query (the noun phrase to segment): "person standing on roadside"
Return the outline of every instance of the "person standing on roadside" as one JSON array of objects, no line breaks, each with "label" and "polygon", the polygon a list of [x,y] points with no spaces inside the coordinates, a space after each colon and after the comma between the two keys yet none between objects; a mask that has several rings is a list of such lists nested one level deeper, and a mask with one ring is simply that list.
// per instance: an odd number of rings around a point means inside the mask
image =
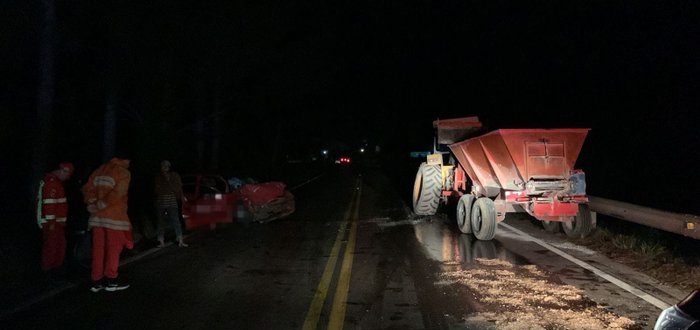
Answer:
[{"label": "person standing on roadside", "polygon": [[65,260],[66,246],[65,228],[68,211],[68,204],[63,183],[68,180],[72,175],[74,171],[74,166],[69,162],[64,162],[59,164],[59,168],[47,174],[39,184],[39,188],[37,198],[37,223],[42,231],[43,243],[41,259],[41,267],[43,271],[47,273],[52,280],[59,276],[58,272]]},{"label": "person standing on roadside", "polygon": [[188,245],[184,243],[180,221],[180,215],[178,203],[184,201],[181,178],[178,173],[171,171],[171,164],[167,159],[160,162],[160,171],[155,178],[155,199],[158,222],[157,228],[158,242],[158,247],[162,247],[165,245],[164,236],[166,218],[174,230],[179,247],[187,247]]},{"label": "person standing on roadside", "polygon": [[88,222],[88,230],[92,231],[92,265],[91,276],[93,283],[91,291],[98,292],[104,289],[108,291],[115,291],[129,288],[128,284],[120,283],[117,279],[120,254],[124,246],[131,250],[134,245],[132,235],[132,227],[127,213],[128,191],[131,175],[128,169],[130,161],[126,159],[114,158],[102,165],[91,174],[88,181],[82,188],[87,209],[91,213]]}]

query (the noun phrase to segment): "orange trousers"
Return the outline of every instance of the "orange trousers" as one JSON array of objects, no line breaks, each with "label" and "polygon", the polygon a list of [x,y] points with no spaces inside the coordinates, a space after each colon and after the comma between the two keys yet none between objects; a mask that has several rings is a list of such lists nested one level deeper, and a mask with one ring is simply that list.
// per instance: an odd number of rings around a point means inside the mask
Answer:
[{"label": "orange trousers", "polygon": [[43,242],[41,260],[41,266],[42,270],[46,271],[60,267],[64,262],[66,251],[65,224],[55,223],[53,229],[49,229],[50,225],[50,221],[42,225],[42,230]]},{"label": "orange trousers", "polygon": [[119,258],[122,251],[127,242],[126,231],[114,230],[101,227],[92,227],[92,264],[91,277],[93,281],[100,281],[105,277],[110,279],[114,279],[118,277]]}]

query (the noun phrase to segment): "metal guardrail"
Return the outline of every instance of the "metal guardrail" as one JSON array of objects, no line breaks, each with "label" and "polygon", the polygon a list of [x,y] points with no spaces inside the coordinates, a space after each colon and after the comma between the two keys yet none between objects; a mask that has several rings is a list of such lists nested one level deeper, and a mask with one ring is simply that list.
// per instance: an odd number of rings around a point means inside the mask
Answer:
[{"label": "metal guardrail", "polygon": [[593,196],[589,196],[589,204],[591,211],[624,220],[636,223],[650,227],[696,239],[700,239],[700,216],[670,212],[613,200]]}]

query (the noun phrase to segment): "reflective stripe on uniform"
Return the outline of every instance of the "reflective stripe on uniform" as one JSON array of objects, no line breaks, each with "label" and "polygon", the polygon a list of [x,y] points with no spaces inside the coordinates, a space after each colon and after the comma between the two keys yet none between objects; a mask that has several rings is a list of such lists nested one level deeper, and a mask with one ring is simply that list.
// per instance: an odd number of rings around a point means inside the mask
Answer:
[{"label": "reflective stripe on uniform", "polygon": [[116,184],[114,179],[110,176],[96,176],[93,181],[93,185],[96,186],[103,186],[114,187]]},{"label": "reflective stripe on uniform", "polygon": [[63,217],[61,218],[56,218],[56,222],[66,222],[66,219],[68,218]]},{"label": "reflective stripe on uniform", "polygon": [[56,219],[56,216],[54,215],[47,215],[43,218],[46,220],[52,220]]},{"label": "reflective stripe on uniform", "polygon": [[46,220],[42,218],[43,197],[43,193],[44,181],[40,179],[37,200],[37,211],[36,209],[37,222],[40,229],[42,225],[42,224],[46,222]]},{"label": "reflective stripe on uniform", "polygon": [[64,203],[68,202],[66,198],[59,198],[57,199],[43,199],[43,203],[46,204]]},{"label": "reflective stripe on uniform", "polygon": [[88,228],[97,227],[101,227],[116,230],[130,230],[130,225],[128,221],[123,221],[106,218],[95,217],[91,217],[88,222]]}]

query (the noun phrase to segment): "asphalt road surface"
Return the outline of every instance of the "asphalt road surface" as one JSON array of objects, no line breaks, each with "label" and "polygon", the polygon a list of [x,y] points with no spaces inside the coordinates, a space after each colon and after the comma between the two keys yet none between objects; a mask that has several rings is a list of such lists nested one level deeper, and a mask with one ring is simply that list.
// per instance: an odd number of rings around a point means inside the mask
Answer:
[{"label": "asphalt road surface", "polygon": [[[523,217],[510,217],[499,227],[496,239],[486,242],[458,233],[448,216],[414,217],[388,179],[377,170],[359,170],[348,168],[330,172],[294,191],[297,209],[291,217],[264,224],[234,225],[198,234],[190,240],[189,248],[167,247],[120,268],[120,276],[132,285],[125,291],[91,293],[86,283],[33,306],[2,321],[2,329],[342,329],[346,329],[591,328],[651,329],[664,303],[674,303],[684,295],[645,276],[543,231]],[[563,257],[546,246],[593,266],[593,271]],[[602,277],[601,273],[620,280],[632,288],[625,288]]]}]

